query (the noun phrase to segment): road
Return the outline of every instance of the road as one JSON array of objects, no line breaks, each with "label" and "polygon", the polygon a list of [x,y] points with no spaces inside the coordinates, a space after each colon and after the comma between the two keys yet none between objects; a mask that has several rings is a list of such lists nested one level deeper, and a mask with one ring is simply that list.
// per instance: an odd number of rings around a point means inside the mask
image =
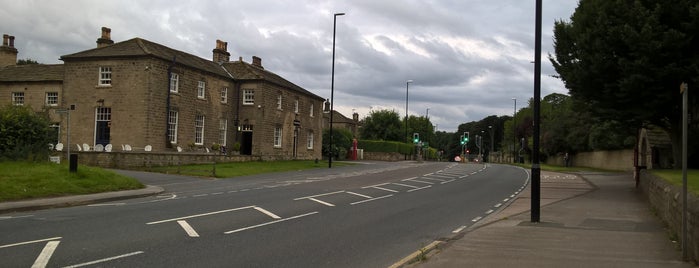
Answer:
[{"label": "road", "polygon": [[215,180],[171,175],[124,171],[119,172],[135,177],[147,184],[163,186],[167,191],[158,196],[82,206],[0,215],[0,258],[2,267],[324,267],[386,267],[433,241],[459,232],[496,210],[521,191],[528,181],[528,171],[516,167],[493,164],[463,164],[440,162],[404,162],[394,163],[371,162],[358,165]]}]

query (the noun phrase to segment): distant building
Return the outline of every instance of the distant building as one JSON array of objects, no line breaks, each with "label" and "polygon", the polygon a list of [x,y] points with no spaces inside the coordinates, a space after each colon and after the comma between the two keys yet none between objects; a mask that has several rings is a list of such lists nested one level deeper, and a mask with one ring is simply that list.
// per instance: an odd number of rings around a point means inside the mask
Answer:
[{"label": "distant building", "polygon": [[57,130],[56,142],[67,143],[67,115],[55,113],[59,110],[70,110],[70,139],[72,144],[106,145],[111,143],[116,150],[127,144],[138,149],[150,145],[153,151],[175,151],[179,149],[202,152],[219,144],[227,147],[229,152],[239,145],[241,154],[272,156],[283,159],[313,159],[321,157],[323,104],[324,99],[263,68],[260,57],[253,57],[251,64],[241,60],[231,61],[226,42],[217,40],[212,59],[208,60],[143,39],[136,38],[116,43],[110,39],[111,29],[103,27],[95,48],[59,57],[65,64],[16,66],[17,50],[14,46],[14,38],[5,34],[0,52],[0,104],[28,105],[38,111],[48,109]]},{"label": "distant building", "polygon": [[[345,129],[351,132],[353,136],[359,138],[359,131],[360,127],[359,116],[357,112],[353,113],[353,119],[348,118],[339,112],[337,111],[333,111],[333,128],[340,128]],[[330,116],[328,112],[323,115],[323,129],[329,129],[330,125]]]}]

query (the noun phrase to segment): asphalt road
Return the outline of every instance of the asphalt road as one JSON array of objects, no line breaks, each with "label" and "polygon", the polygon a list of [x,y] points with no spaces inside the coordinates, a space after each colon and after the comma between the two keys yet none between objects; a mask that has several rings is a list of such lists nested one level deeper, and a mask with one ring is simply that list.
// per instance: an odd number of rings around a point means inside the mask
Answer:
[{"label": "asphalt road", "polygon": [[137,178],[147,184],[163,186],[167,191],[158,196],[84,206],[0,215],[0,267],[313,267],[386,267],[435,240],[458,233],[499,208],[525,186],[529,177],[526,170],[506,165],[402,162],[396,163],[371,162],[359,165],[216,180],[127,171],[120,172]]}]

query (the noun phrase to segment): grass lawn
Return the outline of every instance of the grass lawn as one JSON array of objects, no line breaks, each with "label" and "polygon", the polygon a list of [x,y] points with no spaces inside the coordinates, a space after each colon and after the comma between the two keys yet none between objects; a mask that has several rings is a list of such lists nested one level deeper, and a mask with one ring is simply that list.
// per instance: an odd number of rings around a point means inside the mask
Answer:
[{"label": "grass lawn", "polygon": [[144,187],[141,183],[132,178],[117,174],[111,171],[89,166],[79,165],[77,173],[69,173],[68,164],[14,162],[0,162],[0,202],[5,201],[35,198],[94,193],[119,190],[138,189]]},{"label": "grass lawn", "polygon": [[[675,185],[682,186],[682,169],[652,169],[654,170],[649,170],[651,173],[664,179]],[[688,192],[692,192],[699,195],[699,170],[695,169],[687,169],[687,184]]]},{"label": "grass lawn", "polygon": [[[316,162],[309,160],[291,160],[287,161],[263,161],[245,162],[217,163],[215,166],[215,178],[230,178],[240,176],[252,175],[266,173],[289,171],[302,170],[317,168],[327,168],[328,163],[323,161]],[[212,177],[213,169],[213,163],[211,164],[183,165],[179,167],[175,166],[153,167],[149,170],[156,172],[174,174],[178,173],[184,175],[208,177]],[[351,163],[343,162],[333,162],[333,167],[352,165]]]}]

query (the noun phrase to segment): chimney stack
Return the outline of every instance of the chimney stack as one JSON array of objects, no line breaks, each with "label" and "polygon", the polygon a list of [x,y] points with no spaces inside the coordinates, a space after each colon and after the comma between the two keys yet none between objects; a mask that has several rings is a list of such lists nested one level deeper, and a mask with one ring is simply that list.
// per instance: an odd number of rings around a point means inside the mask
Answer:
[{"label": "chimney stack", "polygon": [[114,42],[111,38],[111,29],[106,27],[102,27],[101,30],[101,37],[97,39],[96,44],[97,42],[97,47],[100,48],[108,46],[114,43]]},{"label": "chimney stack", "polygon": [[4,67],[9,66],[16,65],[17,61],[17,57],[18,51],[14,46],[14,41],[15,37],[4,33],[3,38],[2,46],[0,46],[0,67]]},{"label": "chimney stack", "polygon": [[261,62],[262,62],[262,59],[260,57],[254,56],[252,58],[252,65],[261,69],[264,69]]},{"label": "chimney stack", "polygon": [[224,42],[220,40],[216,40],[216,46],[214,50],[213,48],[213,61],[218,63],[229,62],[230,57],[230,53],[227,50],[227,42]]}]

